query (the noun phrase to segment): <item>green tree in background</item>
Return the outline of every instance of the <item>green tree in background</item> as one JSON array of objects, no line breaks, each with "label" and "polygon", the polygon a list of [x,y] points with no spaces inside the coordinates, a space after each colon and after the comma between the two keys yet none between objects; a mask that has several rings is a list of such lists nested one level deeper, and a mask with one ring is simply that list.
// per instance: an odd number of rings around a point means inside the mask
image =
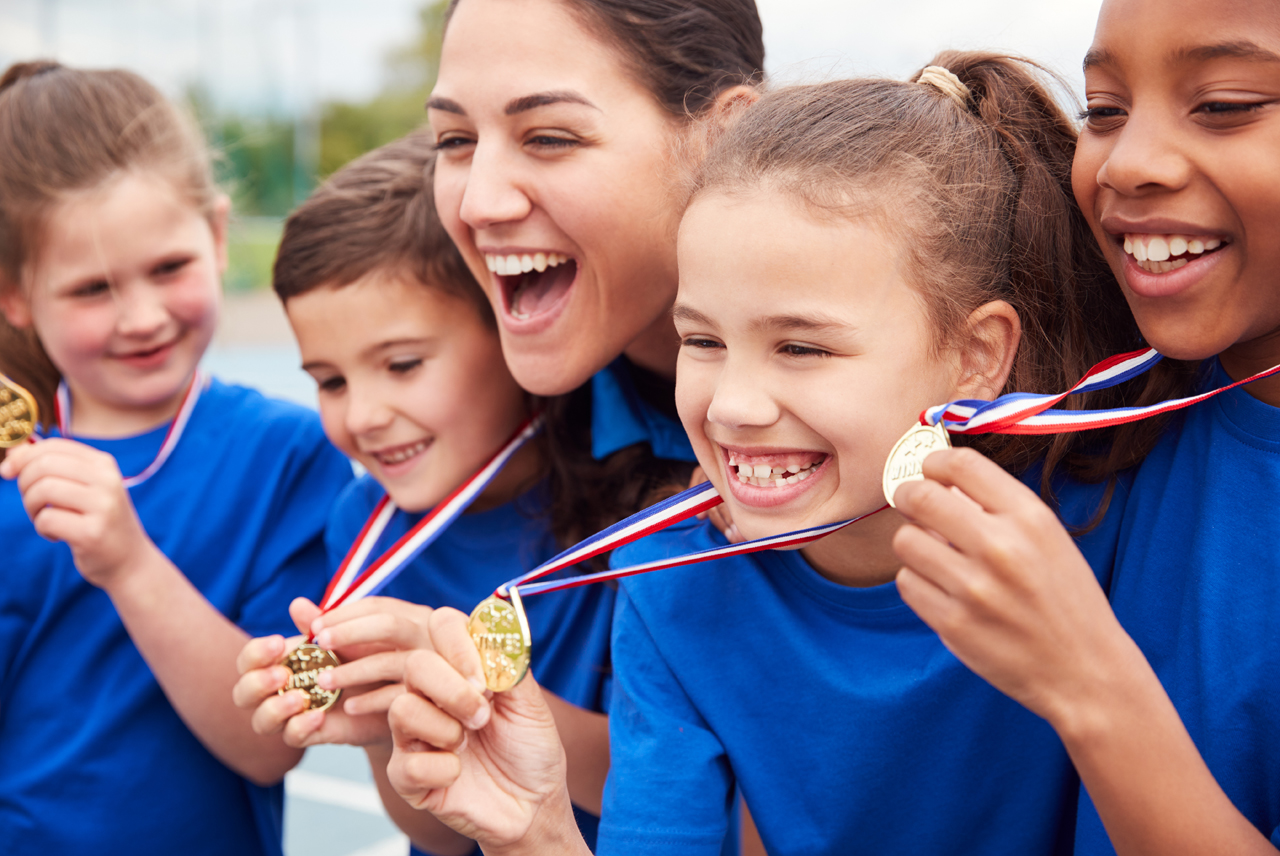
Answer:
[{"label": "green tree in background", "polygon": [[223,282],[230,291],[267,287],[282,220],[300,199],[296,198],[349,161],[418,127],[425,119],[424,105],[437,77],[446,0],[434,0],[419,9],[417,30],[411,41],[390,51],[385,60],[385,84],[379,93],[364,103],[333,101],[320,105],[317,175],[306,176],[301,188],[295,180],[295,124],[291,119],[220,113],[212,109],[211,101],[198,86],[189,90],[187,99],[218,155],[216,166],[217,181],[231,194],[236,218],[230,234],[230,267]]}]

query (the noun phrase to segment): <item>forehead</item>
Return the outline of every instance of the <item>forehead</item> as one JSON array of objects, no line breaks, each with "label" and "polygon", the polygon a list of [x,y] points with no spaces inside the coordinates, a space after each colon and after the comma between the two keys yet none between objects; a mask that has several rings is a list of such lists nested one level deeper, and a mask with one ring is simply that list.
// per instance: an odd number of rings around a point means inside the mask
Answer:
[{"label": "forehead", "polygon": [[1222,59],[1240,59],[1253,62],[1280,62],[1280,4],[1270,0],[1106,0],[1101,9],[1093,44],[1084,61],[1085,70],[1097,69],[1135,72],[1160,68],[1195,65]]},{"label": "forehead", "polygon": [[602,98],[619,89],[634,92],[639,85],[630,72],[626,55],[583,24],[582,20],[566,3],[555,0],[463,0],[457,6],[445,34],[438,79],[432,95],[457,101],[465,106],[487,98],[507,99],[547,90],[576,89],[590,98],[597,94]]}]

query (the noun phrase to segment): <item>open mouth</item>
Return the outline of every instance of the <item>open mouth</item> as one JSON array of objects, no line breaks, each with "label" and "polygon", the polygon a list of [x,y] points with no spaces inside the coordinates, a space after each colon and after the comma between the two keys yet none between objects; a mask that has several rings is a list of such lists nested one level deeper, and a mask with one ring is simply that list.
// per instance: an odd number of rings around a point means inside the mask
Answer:
[{"label": "open mouth", "polygon": [[728,451],[728,465],[732,474],[736,474],[738,481],[760,487],[780,488],[788,484],[796,484],[808,478],[824,463],[828,456],[819,452],[798,452],[750,456]]},{"label": "open mouth", "polygon": [[1134,261],[1137,266],[1146,272],[1155,274],[1166,273],[1179,269],[1191,262],[1207,256],[1228,245],[1228,241],[1218,237],[1208,238],[1201,236],[1135,234],[1125,233],[1122,248]]},{"label": "open mouth", "polygon": [[503,289],[505,306],[512,317],[523,321],[548,312],[554,308],[569,291],[576,277],[578,268],[577,261],[563,254],[538,252],[529,254],[485,255],[486,265],[497,277]]},{"label": "open mouth", "polygon": [[408,444],[368,453],[380,464],[386,466],[401,464],[422,454],[432,444],[428,439]]}]

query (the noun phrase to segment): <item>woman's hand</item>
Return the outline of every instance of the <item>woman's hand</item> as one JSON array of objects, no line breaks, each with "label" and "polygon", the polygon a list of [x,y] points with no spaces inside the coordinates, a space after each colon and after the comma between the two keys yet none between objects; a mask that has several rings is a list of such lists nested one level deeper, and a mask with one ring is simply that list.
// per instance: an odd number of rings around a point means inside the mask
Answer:
[{"label": "woman's hand", "polygon": [[897,507],[911,522],[898,530],[892,545],[905,566],[896,580],[904,601],[935,631],[958,658],[993,685],[1056,726],[1067,726],[1090,702],[1106,703],[1096,695],[1109,666],[1130,659],[1132,643],[1117,622],[1091,569],[1054,513],[1029,489],[976,451],[961,448],[931,453],[924,462],[925,481],[902,484],[895,496]]},{"label": "woman's hand", "polygon": [[299,597],[290,606],[290,614],[299,629],[316,635],[316,644],[335,652],[343,664],[318,676],[317,682],[323,689],[342,689],[345,695],[328,711],[306,710],[306,695],[301,690],[278,694],[289,678],[289,670],[280,664],[286,652],[301,643],[303,636],[286,641],[281,635],[250,640],[236,660],[240,677],[232,695],[237,706],[253,711],[252,725],[258,734],[282,733],[286,744],[299,748],[322,743],[365,745],[391,742],[386,715],[393,699],[403,692],[404,661],[412,647],[430,645],[426,625],[432,609],[390,598],[367,598],[324,614],[308,600]]},{"label": "woman's hand", "polygon": [[432,650],[418,650],[409,657],[404,675],[407,692],[392,703],[389,717],[395,746],[388,770],[389,779],[401,797],[413,807],[426,810],[459,833],[478,841],[487,852],[587,852],[574,823],[567,789],[565,756],[550,709],[531,674],[509,692],[493,694],[485,690],[480,657],[467,630],[468,617],[453,609],[439,609],[430,620]]},{"label": "woman's hand", "polygon": [[148,552],[157,550],[146,534],[138,518],[114,457],[73,440],[55,438],[11,449],[0,466],[0,477],[17,480],[24,506],[38,533],[47,540],[65,542],[71,548],[76,567],[88,583],[107,589],[132,567],[138,567]]}]

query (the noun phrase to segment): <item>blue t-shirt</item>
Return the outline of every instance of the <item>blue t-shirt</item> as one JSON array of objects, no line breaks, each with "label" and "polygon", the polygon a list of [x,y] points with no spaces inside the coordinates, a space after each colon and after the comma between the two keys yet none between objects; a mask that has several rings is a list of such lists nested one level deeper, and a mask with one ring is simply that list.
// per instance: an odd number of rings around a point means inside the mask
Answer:
[{"label": "blue t-shirt", "polygon": [[[460,516],[379,594],[434,607],[453,607],[467,613],[500,586],[560,553],[547,526],[545,488],[538,487],[512,502],[480,512]],[[543,688],[580,707],[597,712],[604,712],[611,618],[616,590],[604,585],[587,585],[524,600],[533,643],[532,671]],[[332,566],[336,569],[384,492],[374,479],[365,475],[346,489],[335,506],[326,537]],[[400,512],[390,522],[371,555],[381,555],[422,517]],[[586,812],[574,809],[585,839],[594,847],[598,818]]]},{"label": "blue t-shirt", "polygon": [[[1214,777],[1234,804],[1274,844],[1280,847],[1280,574],[1275,571],[1280,548],[1276,501],[1280,494],[1280,412],[1239,387],[1179,413],[1139,469],[1124,514],[1110,597],[1114,612],[1152,665]],[[1077,853],[1090,855],[1115,853],[1086,792],[1081,798]],[[1215,363],[1206,389],[1231,383],[1229,376]]]},{"label": "blue t-shirt", "polygon": [[[902,600],[894,583],[865,588],[843,587],[819,575],[797,551],[769,551],[627,578],[620,585],[613,635],[615,682],[610,714],[612,760],[599,839],[599,854],[717,854],[726,831],[734,786],[740,787],[770,856],[860,853],[1015,855],[1070,853],[1078,783],[1066,754],[1050,726],[967,670]],[[614,564],[643,562],[725,543],[710,524],[686,523],[616,551]],[[1065,520],[1078,524],[1089,520],[1102,488],[1063,485],[1059,492]],[[1111,516],[1078,543],[1094,567],[1108,569],[1117,529]]]},{"label": "blue t-shirt", "polygon": [[592,452],[595,459],[602,459],[625,447],[639,443],[648,443],[656,458],[697,463],[691,444],[679,421],[654,407],[641,396],[630,373],[634,370],[625,357],[619,357],[592,377]]},{"label": "blue t-shirt", "polygon": [[[0,482],[0,539],[5,553],[0,572],[0,835],[7,856],[65,854],[281,854],[281,787],[256,787],[220,763],[183,724],[132,642],[106,594],[79,576],[67,545],[45,541],[35,533],[14,482]],[[330,503],[351,476],[350,464],[327,443],[315,413],[214,381],[202,396],[177,448],[158,474],[129,492],[148,535],[216,608],[252,636],[293,631],[286,607],[294,596],[319,596],[327,580],[322,532]],[[139,472],[155,457],[167,430],[163,427],[129,439],[84,441],[114,455],[126,476]]]}]

